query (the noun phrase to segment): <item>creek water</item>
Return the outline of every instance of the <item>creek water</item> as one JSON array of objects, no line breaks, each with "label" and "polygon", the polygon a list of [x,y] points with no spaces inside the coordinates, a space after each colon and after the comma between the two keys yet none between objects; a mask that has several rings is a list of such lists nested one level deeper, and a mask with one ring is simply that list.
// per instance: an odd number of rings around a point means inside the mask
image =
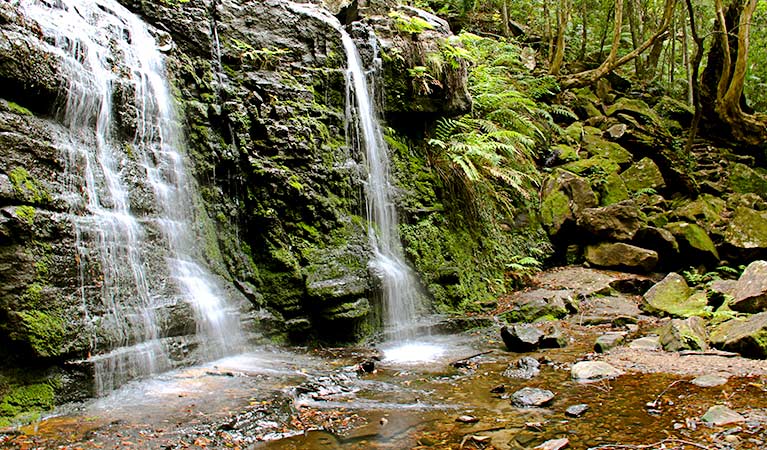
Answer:
[{"label": "creek water", "polygon": [[[713,434],[723,435],[734,426],[708,428],[698,420],[710,405],[726,404],[750,417],[767,417],[767,397],[764,389],[765,377],[733,378],[725,385],[706,389],[692,385],[689,376],[630,373],[613,380],[587,384],[572,381],[569,368],[587,352],[595,334],[594,330],[572,327],[572,346],[522,355],[504,351],[494,328],[436,338],[445,349],[443,355],[417,365],[390,360],[379,361],[373,373],[358,372],[358,362],[370,360],[373,349],[266,349],[164,374],[148,380],[133,382],[107,396],[82,405],[64,406],[56,415],[21,430],[23,434],[0,442],[11,447],[115,448],[120,447],[151,448],[374,449],[436,448],[441,449],[478,448],[515,449],[532,448],[552,438],[568,437],[572,449],[584,449],[617,443],[632,445],[655,443],[669,437],[708,445]],[[550,405],[540,408],[517,408],[510,403],[509,394],[525,386],[549,389],[557,395]],[[532,356],[543,361],[540,374],[529,381],[504,377],[504,368],[522,356]],[[729,448],[761,448],[767,433],[763,425],[740,424],[740,444]],[[566,417],[565,408],[583,402],[591,408],[580,418]],[[459,423],[458,416],[475,416],[477,423]],[[697,448],[669,443],[664,448]],[[491,392],[502,383],[505,392]]]},{"label": "creek water", "polygon": [[242,342],[237,312],[227,301],[204,262],[192,224],[202,219],[195,205],[202,204],[189,171],[179,119],[175,111],[159,46],[145,24],[115,0],[64,0],[53,2],[21,0],[19,5],[25,16],[39,24],[52,53],[60,58],[63,78],[59,118],[68,131],[68,137],[57,144],[63,151],[71,193],[69,199],[72,221],[77,235],[84,316],[83,330],[90,330],[97,393],[105,393],[131,379],[168,370],[174,365],[167,345],[168,330],[163,327],[167,314],[179,304],[190,305],[202,359],[214,359],[239,348]]}]

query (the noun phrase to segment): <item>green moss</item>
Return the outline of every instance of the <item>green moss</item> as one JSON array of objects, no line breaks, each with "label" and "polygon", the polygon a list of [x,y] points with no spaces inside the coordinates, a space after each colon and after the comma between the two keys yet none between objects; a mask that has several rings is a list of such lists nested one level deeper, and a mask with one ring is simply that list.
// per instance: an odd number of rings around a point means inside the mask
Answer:
[{"label": "green moss", "polygon": [[8,388],[0,401],[0,426],[12,424],[14,422],[28,422],[39,416],[39,412],[51,410],[55,405],[55,391],[59,384],[58,379],[52,379],[46,382],[17,386]]},{"label": "green moss", "polygon": [[548,227],[558,229],[570,215],[569,197],[561,190],[556,190],[543,199],[541,206],[541,220],[544,225]]},{"label": "green moss", "polygon": [[600,186],[600,205],[606,206],[620,202],[629,198],[629,194],[623,179],[617,173],[611,173],[605,179],[605,183]]},{"label": "green moss", "polygon": [[13,188],[16,192],[27,200],[34,203],[40,203],[44,201],[50,201],[50,197],[48,193],[32,179],[28,171],[22,167],[16,167],[8,173]]},{"label": "green moss", "polygon": [[15,113],[22,115],[28,116],[32,116],[33,114],[30,110],[16,103],[11,101],[7,101],[7,105],[10,110]]},{"label": "green moss", "polygon": [[762,195],[767,191],[767,170],[760,168],[752,168],[744,164],[738,163],[731,163],[729,167],[729,186],[734,192],[743,194],[748,193],[754,193]]},{"label": "green moss", "polygon": [[30,225],[33,225],[35,217],[36,211],[34,207],[26,205],[22,205],[24,206],[19,206],[15,208],[16,217]]},{"label": "green moss", "polygon": [[685,242],[692,248],[711,255],[717,260],[719,259],[719,254],[713,242],[704,229],[695,224],[680,222],[668,223],[664,228],[671,232],[677,239]]},{"label": "green moss", "polygon": [[13,313],[21,323],[16,333],[12,333],[11,337],[15,340],[19,340],[27,343],[35,354],[40,357],[54,357],[59,355],[60,350],[64,343],[65,335],[64,323],[62,319],[41,311],[34,310]]},{"label": "green moss", "polygon": [[579,175],[601,174],[605,175],[619,171],[620,167],[618,163],[602,156],[594,156],[587,159],[570,162],[562,166],[562,168]]},{"label": "green moss", "polygon": [[631,192],[637,192],[646,189],[657,189],[665,186],[665,181],[657,165],[649,158],[644,158],[627,168],[621,175],[627,189]]}]

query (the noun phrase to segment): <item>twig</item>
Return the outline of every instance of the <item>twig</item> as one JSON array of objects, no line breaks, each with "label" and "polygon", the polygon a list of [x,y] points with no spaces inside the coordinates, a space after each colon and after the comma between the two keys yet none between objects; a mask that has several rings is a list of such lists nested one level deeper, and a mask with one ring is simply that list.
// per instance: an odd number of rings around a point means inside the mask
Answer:
[{"label": "twig", "polygon": [[657,447],[667,443],[679,443],[685,445],[691,446],[705,450],[711,450],[711,447],[693,442],[675,438],[668,438],[652,444],[640,445],[616,444],[608,444],[595,447],[591,447],[587,450],[598,450],[621,449],[645,449]]},{"label": "twig", "polygon": [[473,358],[487,354],[491,353],[492,351],[491,349],[490,351],[486,351],[475,354],[461,359],[456,360],[450,363],[451,366],[455,366],[466,363]]},{"label": "twig", "polygon": [[670,384],[658,395],[654,401],[648,404],[648,405],[652,405],[652,407],[656,407],[658,404],[661,398],[664,394],[670,390],[670,388],[679,383],[686,381],[687,380],[676,380]]}]

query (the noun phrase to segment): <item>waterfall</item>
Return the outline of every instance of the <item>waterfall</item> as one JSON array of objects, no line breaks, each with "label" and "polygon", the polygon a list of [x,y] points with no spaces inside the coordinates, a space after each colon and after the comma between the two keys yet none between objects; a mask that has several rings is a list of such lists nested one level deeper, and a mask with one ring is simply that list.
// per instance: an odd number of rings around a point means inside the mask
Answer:
[{"label": "waterfall", "polygon": [[[182,305],[192,309],[201,358],[211,358],[235,351],[242,343],[237,310],[229,304],[206,267],[192,226],[200,220],[196,206],[202,202],[187,168],[184,140],[166,78],[163,56],[144,22],[114,0],[62,0],[50,1],[20,0],[20,7],[24,14],[38,23],[52,54],[60,58],[63,81],[59,119],[68,130],[67,140],[58,143],[64,150],[68,178],[73,194],[70,201],[78,247],[85,325],[99,330],[93,337],[96,392],[103,393],[131,379],[166,370],[174,365],[168,337],[184,333],[168,331],[168,316]],[[95,285],[85,286],[86,279],[95,280]]]},{"label": "waterfall", "polygon": [[[329,24],[339,32],[347,59],[347,91],[346,102],[347,138],[363,157],[366,171],[365,194],[369,241],[373,250],[373,257],[368,265],[381,280],[385,331],[387,336],[395,341],[402,341],[415,337],[421,299],[416,276],[405,261],[398,226],[398,217],[393,198],[394,187],[391,180],[388,151],[375,104],[374,83],[369,83],[355,42],[337,19],[325,11],[316,9],[308,5],[294,3],[290,6],[297,11],[311,16]],[[375,46],[375,36],[371,41]]]}]

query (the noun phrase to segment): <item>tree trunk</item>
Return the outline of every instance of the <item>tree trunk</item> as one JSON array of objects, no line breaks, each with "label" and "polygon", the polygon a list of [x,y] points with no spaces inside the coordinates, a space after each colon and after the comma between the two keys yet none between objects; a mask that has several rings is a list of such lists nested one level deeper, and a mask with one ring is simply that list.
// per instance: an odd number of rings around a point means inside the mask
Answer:
[{"label": "tree trunk", "polygon": [[510,35],[509,21],[508,8],[507,0],[503,0],[501,7],[501,16],[503,24],[502,29],[503,36],[508,38]]},{"label": "tree trunk", "polygon": [[702,114],[699,71],[704,51],[704,38],[699,35],[697,28],[694,9],[692,4],[692,0],[686,0],[686,4],[690,21],[690,33],[693,41],[696,47],[692,63],[692,76],[691,74],[692,83],[691,88],[692,102],[694,109],[694,114],[685,148],[685,154],[690,155],[697,133]]},{"label": "tree trunk", "polygon": [[718,37],[714,42],[709,52],[708,62],[703,74],[701,86],[701,97],[703,118],[712,125],[712,129],[721,128],[727,129],[734,140],[749,146],[761,146],[767,138],[767,126],[763,118],[755,116],[747,104],[743,91],[747,67],[751,22],[756,6],[757,0],[735,0],[725,8],[721,0],[716,0],[717,23]]},{"label": "tree trunk", "polygon": [[567,26],[569,22],[570,12],[570,0],[560,0],[558,4],[557,13],[557,32],[553,58],[550,69],[550,75],[558,75],[560,71],[564,58],[565,48],[565,35]]},{"label": "tree trunk", "polygon": [[[629,25],[633,49],[639,47],[640,43],[640,37],[639,25],[640,21],[636,5],[634,0],[628,0],[627,5],[627,14],[629,18]],[[635,69],[637,77],[641,79],[643,78],[643,70],[641,58],[635,58]]]},{"label": "tree trunk", "polygon": [[617,58],[617,53],[620,42],[621,29],[622,25],[622,14],[623,0],[616,0],[616,8],[615,25],[613,38],[613,42],[610,53],[607,58],[598,68],[567,76],[560,80],[560,84],[563,89],[582,87],[592,84],[616,68],[621,66],[639,56],[665,34],[667,33],[673,11],[676,4],[676,0],[666,0],[664,11],[663,20],[656,32],[641,45],[621,58]]},{"label": "tree trunk", "polygon": [[588,13],[587,2],[584,0],[582,0],[581,19],[582,24],[581,35],[581,45],[578,60],[583,61],[586,55],[588,34]]}]

